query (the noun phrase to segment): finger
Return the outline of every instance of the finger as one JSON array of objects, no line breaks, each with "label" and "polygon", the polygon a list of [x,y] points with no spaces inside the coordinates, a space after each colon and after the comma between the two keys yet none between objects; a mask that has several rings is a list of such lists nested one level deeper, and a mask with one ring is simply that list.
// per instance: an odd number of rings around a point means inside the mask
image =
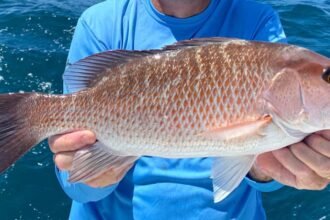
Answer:
[{"label": "finger", "polygon": [[55,154],[54,159],[54,161],[57,167],[61,170],[70,170],[70,169],[72,165],[73,159],[76,152],[72,151],[74,152],[63,152]]},{"label": "finger", "polygon": [[87,145],[93,144],[96,140],[95,134],[91,131],[87,130],[82,130],[84,131],[78,131],[70,133],[58,135],[49,138],[48,141],[50,148],[53,153],[55,153],[63,151],[73,151],[86,146]]},{"label": "finger", "polygon": [[322,177],[330,179],[330,158],[327,157],[318,152],[317,152],[310,147],[303,143],[299,144],[291,145],[290,149],[293,154],[301,161],[307,165],[309,167],[317,174]]},{"label": "finger", "polygon": [[[289,170],[295,177],[295,185],[294,187],[298,189],[323,189],[326,185],[327,183],[325,179],[319,176],[311,169],[301,161],[297,158],[294,155],[289,149],[290,148],[283,148],[272,152],[274,156],[287,170]],[[301,141],[298,145],[302,144]]]},{"label": "finger", "polygon": [[256,161],[256,165],[264,174],[269,176],[273,178],[275,180],[285,185],[295,187],[295,176],[280,163],[274,156],[272,152],[268,152],[270,153],[265,153],[261,155],[259,155]]},{"label": "finger", "polygon": [[108,186],[114,184],[118,182],[124,177],[128,170],[132,167],[134,163],[130,164],[115,168],[111,168],[101,173],[95,177],[91,179],[86,181],[85,183],[90,186],[96,188]]},{"label": "finger", "polygon": [[324,131],[315,132],[320,135],[326,139],[330,141],[330,130],[322,130]]},{"label": "finger", "polygon": [[305,138],[304,142],[310,147],[316,151],[330,158],[330,141],[329,141],[323,137],[317,134],[312,134]]}]

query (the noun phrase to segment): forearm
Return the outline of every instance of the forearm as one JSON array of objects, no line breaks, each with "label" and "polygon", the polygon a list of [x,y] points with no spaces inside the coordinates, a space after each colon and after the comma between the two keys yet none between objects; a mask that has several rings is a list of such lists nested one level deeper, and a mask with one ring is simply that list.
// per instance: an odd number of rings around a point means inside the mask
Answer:
[{"label": "forearm", "polygon": [[274,180],[269,176],[263,173],[254,166],[253,166],[248,174],[245,178],[245,181],[252,187],[259,191],[264,192],[271,192],[279,189],[283,187],[284,186],[280,183]]},{"label": "forearm", "polygon": [[244,180],[253,188],[261,192],[270,192],[275,191],[283,187],[284,186],[280,183],[274,180],[272,180],[268,182],[259,182],[247,176]]},{"label": "forearm", "polygon": [[68,180],[68,176],[69,178],[68,172],[64,171],[60,171],[58,168],[54,168],[59,182],[65,193],[72,199],[78,202],[82,203],[93,202],[98,201],[106,197],[112,193],[116,188],[118,184],[114,184],[106,187],[98,188],[94,188],[87,185],[83,183],[70,183]]},{"label": "forearm", "polygon": [[[78,202],[83,203],[91,202],[100,200],[108,196],[114,191],[118,184],[108,185],[110,186],[99,188],[94,188],[83,183],[70,183],[68,180],[68,172],[64,171],[60,171],[56,166],[55,170],[58,180],[65,193],[72,199]],[[105,49],[95,37],[95,36],[86,25],[83,21],[83,19],[80,19],[76,28],[73,40],[71,44],[70,51],[68,57],[68,64],[73,63],[89,55],[96,53]],[[70,91],[68,85],[70,82],[63,81],[63,93],[67,94],[75,91]]]}]

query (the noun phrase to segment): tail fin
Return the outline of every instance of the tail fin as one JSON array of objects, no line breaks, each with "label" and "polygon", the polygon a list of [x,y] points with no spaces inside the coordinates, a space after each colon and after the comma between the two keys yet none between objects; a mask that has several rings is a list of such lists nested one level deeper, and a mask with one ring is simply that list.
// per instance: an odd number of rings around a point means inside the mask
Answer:
[{"label": "tail fin", "polygon": [[26,106],[29,101],[29,97],[31,97],[32,93],[16,93],[14,94],[4,94],[0,95],[0,172],[4,171],[39,141],[38,137],[34,137],[29,130],[26,114]]}]

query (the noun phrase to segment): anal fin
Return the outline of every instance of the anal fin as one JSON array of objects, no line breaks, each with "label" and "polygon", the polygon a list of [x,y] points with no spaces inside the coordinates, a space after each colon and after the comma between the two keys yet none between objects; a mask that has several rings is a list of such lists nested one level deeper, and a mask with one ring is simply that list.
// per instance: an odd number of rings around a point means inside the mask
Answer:
[{"label": "anal fin", "polygon": [[127,165],[132,163],[138,159],[138,157],[132,156],[120,156],[112,154],[102,143],[96,142],[95,144],[89,147],[84,148],[76,152],[73,161],[72,168],[69,172],[69,182],[83,182],[92,178],[103,171],[112,167],[117,168],[121,166]]},{"label": "anal fin", "polygon": [[246,155],[248,156],[228,157],[223,157],[215,158],[213,163],[212,170],[213,187],[214,195],[214,202],[219,202],[226,198],[231,192],[237,188],[251,168],[255,160],[256,156],[254,155]]}]

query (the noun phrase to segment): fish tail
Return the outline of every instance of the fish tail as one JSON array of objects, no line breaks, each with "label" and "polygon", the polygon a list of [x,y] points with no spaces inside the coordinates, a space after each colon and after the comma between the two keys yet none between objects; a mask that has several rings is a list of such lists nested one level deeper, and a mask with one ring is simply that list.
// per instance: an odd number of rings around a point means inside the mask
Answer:
[{"label": "fish tail", "polygon": [[29,127],[27,115],[27,108],[29,102],[29,98],[34,93],[15,93],[13,94],[6,94],[0,95],[0,172],[5,170],[18,159],[26,152],[32,147],[40,141],[39,137],[33,133]]}]

